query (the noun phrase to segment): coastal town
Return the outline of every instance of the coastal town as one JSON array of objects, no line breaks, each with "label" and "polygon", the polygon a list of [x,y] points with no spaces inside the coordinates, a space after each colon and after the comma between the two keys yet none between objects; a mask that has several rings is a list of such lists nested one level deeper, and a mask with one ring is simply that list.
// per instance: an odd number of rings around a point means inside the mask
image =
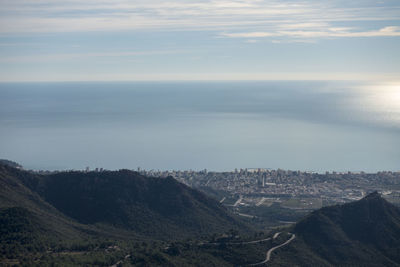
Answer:
[{"label": "coastal town", "polygon": [[[297,171],[284,170],[280,169],[274,170],[262,168],[248,168],[246,169],[236,169],[230,172],[214,172],[205,170],[199,171],[154,171],[138,170],[142,175],[164,177],[171,176],[183,183],[194,188],[208,188],[218,192],[222,192],[226,194],[225,199],[221,198],[222,203],[233,201],[233,205],[268,205],[272,202],[280,202],[290,199],[301,199],[298,203],[295,208],[315,209],[324,206],[334,204],[344,203],[360,199],[367,194],[371,192],[377,191],[390,201],[396,204],[400,203],[400,171],[396,172],[386,171],[374,173],[356,172],[326,172],[322,174],[317,172]],[[314,199],[313,204],[304,200]],[[293,206],[288,204],[288,207]]]},{"label": "coastal town", "polygon": [[[206,169],[198,171],[190,170],[148,170],[137,168],[132,170],[149,177],[166,177],[171,176],[180,182],[193,188],[199,189],[213,196],[222,204],[236,208],[239,214],[241,207],[254,207],[258,208],[269,207],[275,204],[287,209],[309,211],[330,205],[345,203],[360,199],[369,193],[377,191],[389,201],[400,206],[400,172],[384,171],[375,173],[355,172],[330,172],[320,173],[308,171],[275,170],[263,168],[244,168],[223,172],[207,171]],[[87,167],[81,172],[102,172],[107,170],[100,168],[91,169]],[[34,171],[41,174],[52,173],[48,171]]]}]

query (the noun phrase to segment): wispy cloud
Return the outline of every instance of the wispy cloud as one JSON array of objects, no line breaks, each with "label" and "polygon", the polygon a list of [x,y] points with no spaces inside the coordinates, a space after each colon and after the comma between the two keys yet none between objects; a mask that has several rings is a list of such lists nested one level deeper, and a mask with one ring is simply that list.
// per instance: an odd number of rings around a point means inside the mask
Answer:
[{"label": "wispy cloud", "polygon": [[325,30],[280,30],[272,32],[250,32],[228,33],[222,33],[221,35],[225,37],[236,38],[255,38],[278,37],[303,38],[328,38],[351,37],[396,37],[400,36],[400,26],[388,26],[378,30],[364,31],[348,31],[348,28],[328,28]]},{"label": "wispy cloud", "polygon": [[[380,21],[391,20],[393,25],[400,21],[400,4],[387,6],[377,3],[373,5],[369,3],[354,5],[337,0],[329,1],[305,0],[301,1],[257,0],[210,0],[206,1],[184,0],[163,1],[159,0],[88,0],[84,1],[72,0],[59,1],[55,0],[0,0],[0,33],[49,32],[66,32],[132,30],[150,29],[161,30],[185,30],[246,31],[242,33],[229,33],[223,35],[229,37],[240,37],[240,35],[249,35],[244,37],[295,36],[322,36],[345,37],[356,36],[355,32],[348,31],[349,26],[342,25],[352,21]],[[369,28],[357,34],[380,36],[398,36],[387,27],[388,32],[382,31],[374,32]],[[336,22],[340,22],[341,26],[331,26]]]},{"label": "wispy cloud", "polygon": [[279,33],[275,32],[244,32],[240,33],[222,33],[221,35],[226,37],[239,38],[259,38],[268,37],[283,36]]}]

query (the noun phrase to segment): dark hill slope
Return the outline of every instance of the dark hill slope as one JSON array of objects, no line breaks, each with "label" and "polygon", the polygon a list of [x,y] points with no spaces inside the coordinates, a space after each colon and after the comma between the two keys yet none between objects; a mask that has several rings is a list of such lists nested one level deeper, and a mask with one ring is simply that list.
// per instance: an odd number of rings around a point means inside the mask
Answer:
[{"label": "dark hill slope", "polygon": [[[166,239],[191,237],[237,229],[246,230],[246,226],[239,222],[219,203],[200,192],[178,182],[171,177],[165,178],[144,177],[137,173],[127,170],[82,173],[84,172],[62,172],[50,175],[38,175],[1,165],[0,174],[4,188],[0,192],[0,198],[6,207],[20,206],[24,207],[45,210],[58,215],[62,215],[73,219],[81,225],[107,225],[151,238],[159,238]],[[12,189],[13,185],[18,185],[16,189]]]},{"label": "dark hill slope", "polygon": [[309,266],[312,265],[327,266],[331,265],[338,266],[400,266],[400,210],[396,207],[385,200],[377,193],[372,193],[363,199],[347,204],[323,208],[314,212],[310,215],[295,225],[293,230],[296,234],[297,238],[292,246],[288,246],[273,262],[276,266],[281,263],[295,265]]},{"label": "dark hill slope", "polygon": [[64,215],[51,205],[42,199],[39,194],[29,189],[22,181],[23,180],[33,183],[39,181],[40,177],[25,171],[19,170],[9,166],[0,164],[0,265],[2,265],[1,258],[3,257],[14,258],[34,252],[45,252],[47,249],[55,244],[73,242],[84,239],[99,233],[95,228],[77,223]]},{"label": "dark hill slope", "polygon": [[[78,229],[82,228],[82,226],[78,225],[65,216],[50,204],[43,200],[40,195],[33,191],[25,185],[25,183],[38,184],[40,177],[31,173],[13,168],[7,165],[0,164],[0,206],[2,218],[14,212],[19,211],[17,214],[22,215],[15,218],[21,218],[21,223],[26,224],[22,221],[31,217],[30,225],[35,227],[31,228],[36,230],[40,229],[53,235],[51,236],[63,238],[75,237],[80,234]],[[17,220],[12,221],[4,219],[3,228],[7,222],[9,228],[12,228],[14,223],[19,224]],[[21,208],[16,210],[13,208]]]},{"label": "dark hill slope", "polygon": [[176,237],[188,235],[193,236],[201,234],[224,231],[231,228],[238,228],[242,225],[229,215],[221,205],[203,194],[180,183],[171,177],[165,179],[142,176],[135,172],[124,170],[118,171],[94,172],[87,173],[75,172],[61,173],[43,177],[37,188],[40,195],[60,211],[82,223],[88,224],[103,223],[130,230],[153,237]]},{"label": "dark hill slope", "polygon": [[40,251],[44,251],[46,248],[45,243],[42,237],[46,232],[44,225],[36,215],[25,208],[19,207],[11,207],[9,208],[0,208],[0,255],[14,256],[16,252],[22,253],[33,250]]},{"label": "dark hill slope", "polygon": [[12,161],[5,159],[0,159],[0,164],[3,165],[9,166],[14,168],[18,168],[19,169],[23,167],[19,164],[13,161]]}]

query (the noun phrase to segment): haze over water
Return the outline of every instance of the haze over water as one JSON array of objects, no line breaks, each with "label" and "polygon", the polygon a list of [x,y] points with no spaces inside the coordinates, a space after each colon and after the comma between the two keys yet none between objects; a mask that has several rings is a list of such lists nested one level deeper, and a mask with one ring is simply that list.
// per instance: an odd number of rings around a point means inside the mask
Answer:
[{"label": "haze over water", "polygon": [[87,166],[114,169],[122,168],[169,169],[192,169],[227,170],[256,167],[320,171],[359,171],[400,170],[400,88],[398,84],[316,81],[290,81],[241,82],[176,82],[30,83],[0,83],[0,157],[18,161],[27,168],[40,169],[82,169]]}]

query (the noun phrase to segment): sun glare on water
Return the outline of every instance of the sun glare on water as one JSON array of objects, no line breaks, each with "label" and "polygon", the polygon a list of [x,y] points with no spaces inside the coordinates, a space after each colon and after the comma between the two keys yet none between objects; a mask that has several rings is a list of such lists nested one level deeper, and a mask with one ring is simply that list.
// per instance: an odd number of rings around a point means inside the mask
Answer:
[{"label": "sun glare on water", "polygon": [[400,85],[394,85],[392,86],[387,86],[382,88],[383,98],[382,100],[383,104],[386,104],[388,108],[399,110],[400,108]]},{"label": "sun glare on water", "polygon": [[382,123],[396,127],[400,127],[400,83],[392,83],[388,84],[380,84],[372,85],[364,87],[360,91],[360,95],[364,104],[366,104],[366,111],[373,114],[376,120],[378,120]]}]

